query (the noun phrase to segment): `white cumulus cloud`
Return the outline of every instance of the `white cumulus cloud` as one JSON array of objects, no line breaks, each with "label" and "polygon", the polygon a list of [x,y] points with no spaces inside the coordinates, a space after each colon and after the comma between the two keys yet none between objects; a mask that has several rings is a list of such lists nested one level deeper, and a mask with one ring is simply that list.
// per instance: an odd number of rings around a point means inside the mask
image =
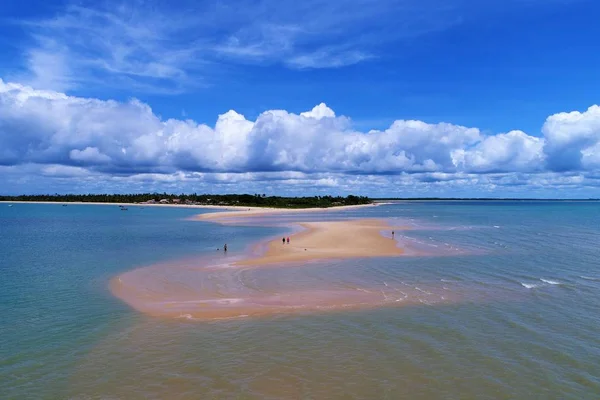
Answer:
[{"label": "white cumulus cloud", "polygon": [[96,147],[87,147],[83,150],[74,149],[69,152],[71,160],[79,161],[83,163],[107,163],[112,159],[106,155],[101,153]]},{"label": "white cumulus cloud", "polygon": [[520,131],[487,135],[476,128],[444,123],[432,124],[414,120],[395,120],[388,129],[363,132],[353,128],[351,119],[338,115],[323,102],[310,110],[297,114],[282,110],[267,110],[251,121],[233,109],[219,116],[213,126],[188,119],[162,119],[153,112],[150,106],[134,99],[126,102],[69,96],[59,92],[37,90],[30,87],[0,80],[0,163],[14,176],[16,170],[67,179],[67,175],[100,174],[106,177],[132,177],[134,183],[141,185],[151,181],[172,185],[197,182],[225,184],[249,182],[313,183],[313,187],[352,187],[352,179],[360,179],[375,187],[383,184],[379,177],[392,186],[425,185],[430,187],[471,186],[493,190],[499,186],[514,187],[524,184],[542,186],[598,186],[597,172],[600,165],[600,107],[594,105],[584,112],[560,113],[548,117],[539,138]]},{"label": "white cumulus cloud", "polygon": [[548,157],[548,168],[557,171],[561,171],[585,168],[598,163],[597,154],[594,150],[600,143],[600,106],[594,105],[584,112],[563,112],[548,117],[543,127],[543,132],[546,139],[545,146],[545,151]]},{"label": "white cumulus cloud", "polygon": [[512,131],[505,134],[500,134],[486,137],[475,146],[469,149],[460,149],[453,152],[452,155],[453,161],[456,166],[466,170],[483,172],[512,171],[533,171],[543,169],[544,154],[543,152],[544,140],[540,138],[531,136],[521,131]]}]

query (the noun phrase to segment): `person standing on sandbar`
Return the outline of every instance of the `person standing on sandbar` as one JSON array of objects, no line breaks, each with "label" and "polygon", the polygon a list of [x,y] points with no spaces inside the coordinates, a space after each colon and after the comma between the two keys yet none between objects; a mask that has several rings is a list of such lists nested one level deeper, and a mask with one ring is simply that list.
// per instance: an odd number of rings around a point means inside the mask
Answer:
[{"label": "person standing on sandbar", "polygon": [[395,232],[393,230],[392,233],[392,239],[394,239]]},{"label": "person standing on sandbar", "polygon": [[285,244],[285,240],[286,240],[284,236],[282,239],[282,243]]}]

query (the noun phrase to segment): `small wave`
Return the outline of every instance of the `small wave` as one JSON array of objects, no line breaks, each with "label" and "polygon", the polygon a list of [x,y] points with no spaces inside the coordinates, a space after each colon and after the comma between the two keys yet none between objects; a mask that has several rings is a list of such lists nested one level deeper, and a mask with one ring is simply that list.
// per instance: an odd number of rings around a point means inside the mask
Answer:
[{"label": "small wave", "polygon": [[431,295],[432,293],[427,291],[415,286],[414,289],[428,295]]},{"label": "small wave", "polygon": [[581,279],[592,281],[600,281],[600,277],[592,277],[584,276],[580,276]]},{"label": "small wave", "polygon": [[[188,300],[166,301],[161,303],[167,305],[191,304],[213,304],[226,305],[239,303],[245,300],[241,298],[218,298],[216,299],[208,299],[192,300]],[[188,314],[182,314],[182,318]]]},{"label": "small wave", "polygon": [[521,285],[526,288],[529,289],[535,288],[540,286],[543,284],[531,284],[520,282]]},{"label": "small wave", "polygon": [[501,228],[499,227],[501,226],[494,225],[493,227],[497,229]]},{"label": "small wave", "polygon": [[213,266],[212,267],[216,269],[227,268],[231,268],[236,266],[232,263],[224,263],[222,264],[217,264]]},{"label": "small wave", "polygon": [[541,281],[548,284],[553,285],[560,285],[561,283],[562,282],[554,281],[555,280],[540,279],[540,281]]},{"label": "small wave", "polygon": [[215,317],[210,319],[214,321],[226,320],[230,320],[234,319],[250,317],[246,314],[241,314],[241,315],[226,317]]}]

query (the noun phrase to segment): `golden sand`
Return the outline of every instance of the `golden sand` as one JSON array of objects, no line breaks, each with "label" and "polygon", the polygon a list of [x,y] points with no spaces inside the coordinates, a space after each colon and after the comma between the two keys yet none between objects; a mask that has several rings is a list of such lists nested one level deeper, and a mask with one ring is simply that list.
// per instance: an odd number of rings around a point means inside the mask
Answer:
[{"label": "golden sand", "polygon": [[396,241],[381,235],[383,231],[391,232],[391,227],[383,221],[372,219],[363,219],[359,220],[318,222],[305,222],[300,224],[305,230],[290,237],[290,243],[277,239],[268,243],[266,252],[261,256],[240,261],[235,265],[264,265],[276,263],[298,262],[337,258],[386,257],[402,255],[402,251],[397,245]]}]

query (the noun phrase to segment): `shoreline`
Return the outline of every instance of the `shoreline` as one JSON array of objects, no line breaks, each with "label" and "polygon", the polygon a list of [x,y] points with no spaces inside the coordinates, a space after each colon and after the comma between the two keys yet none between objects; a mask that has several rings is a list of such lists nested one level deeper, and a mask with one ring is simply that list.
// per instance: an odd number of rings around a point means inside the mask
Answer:
[{"label": "shoreline", "polygon": [[[324,211],[344,209],[350,209],[366,207],[373,207],[383,205],[388,203],[376,203],[352,205],[335,206],[324,208],[312,207],[314,208],[281,208],[267,207],[219,205],[198,205],[176,204],[154,204],[132,203],[117,203],[95,202],[68,202],[46,201],[6,201],[2,200],[0,204],[38,204],[67,205],[94,205],[113,206],[148,207],[180,208],[197,209],[232,210],[231,212],[254,211],[265,211],[265,213],[296,212]],[[207,214],[198,214],[202,216]]]}]

